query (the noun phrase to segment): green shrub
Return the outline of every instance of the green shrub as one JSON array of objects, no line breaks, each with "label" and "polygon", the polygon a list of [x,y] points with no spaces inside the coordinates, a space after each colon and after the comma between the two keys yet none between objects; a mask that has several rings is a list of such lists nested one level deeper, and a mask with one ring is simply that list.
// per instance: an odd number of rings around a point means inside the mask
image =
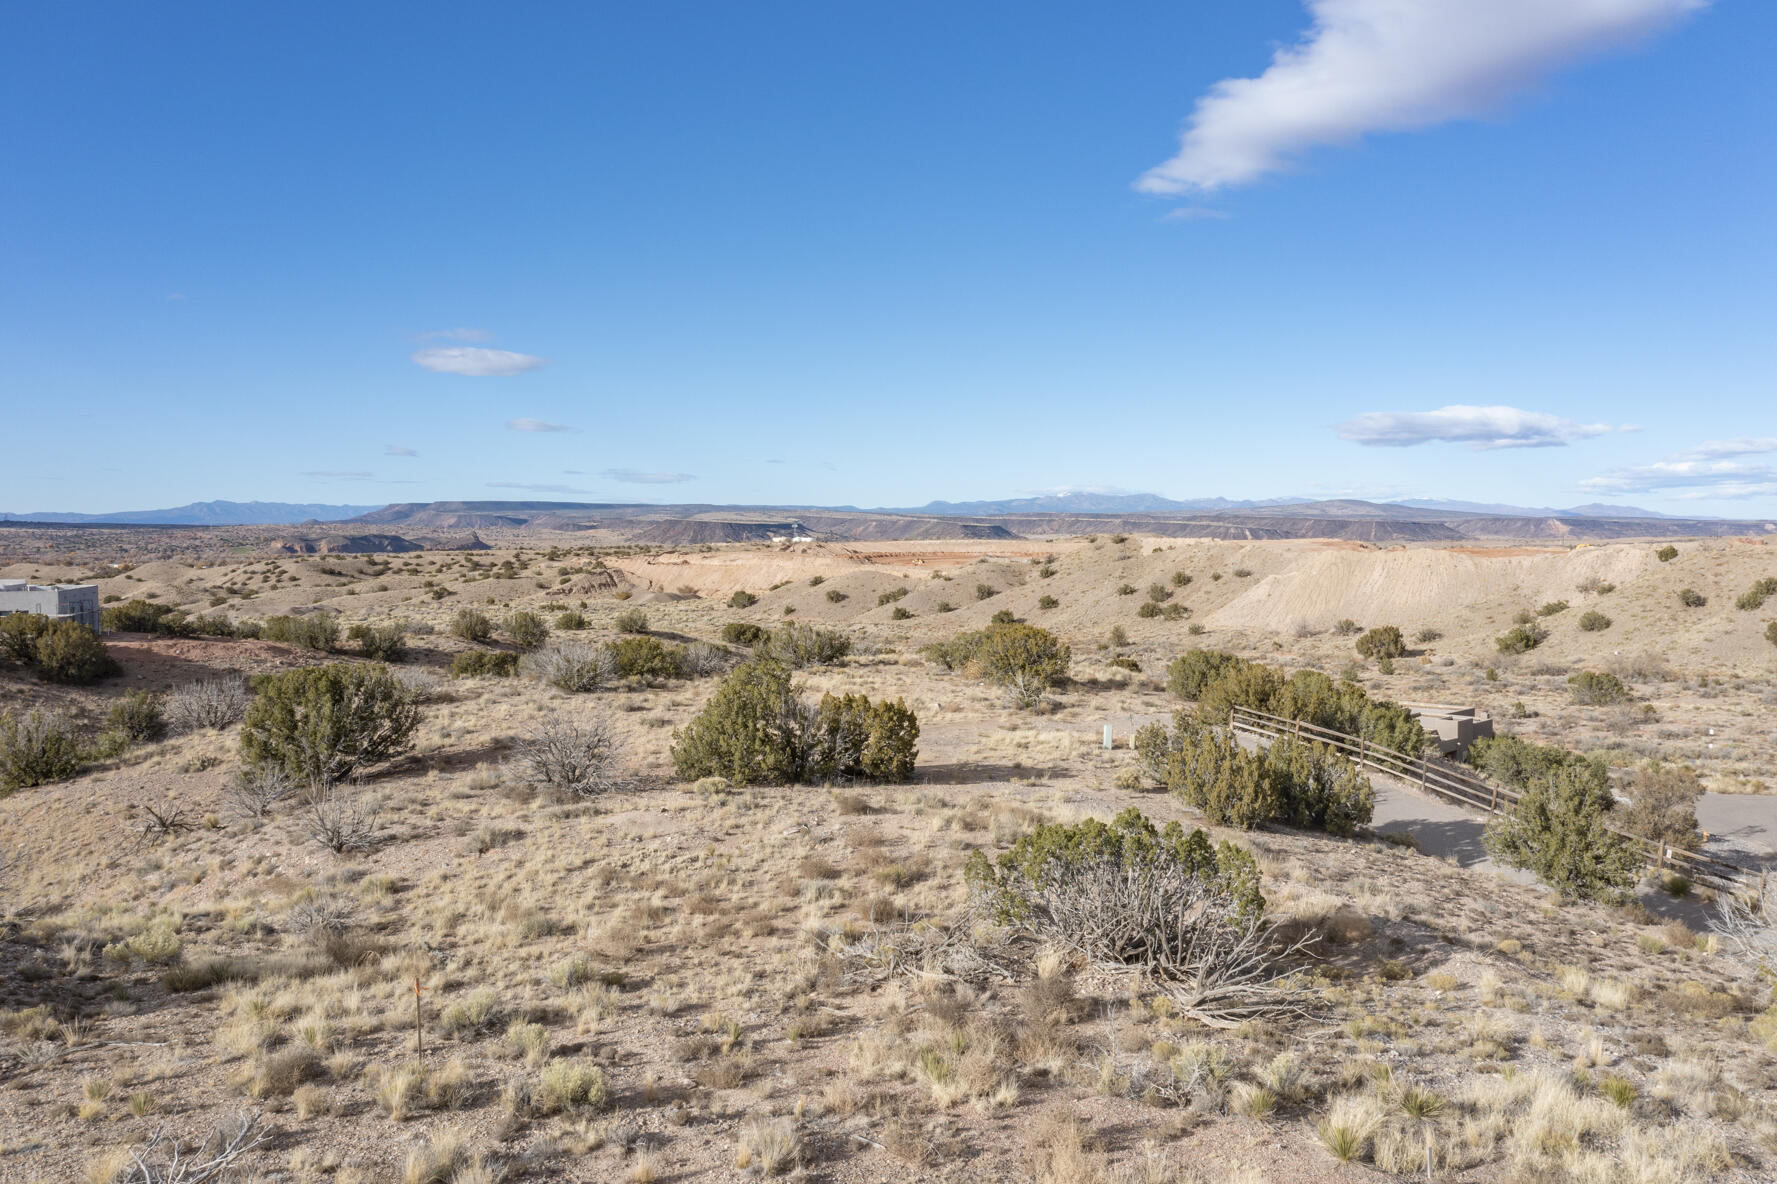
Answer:
[{"label": "green shrub", "polygon": [[729,599],[728,603],[730,607],[740,609],[751,607],[757,603],[758,598],[749,592],[742,590],[736,590]]},{"label": "green shrub", "polygon": [[1040,597],[1038,601],[1038,608],[1041,610],[1051,610],[1059,606],[1060,602],[1055,596],[1045,594]]},{"label": "green shrub", "polygon": [[1225,669],[1244,661],[1232,654],[1216,650],[1194,649],[1186,652],[1169,664],[1167,674],[1169,690],[1182,699],[1195,702],[1201,695],[1203,688]]},{"label": "green shrub", "polygon": [[7,791],[46,784],[76,776],[89,760],[89,748],[80,736],[72,717],[66,714],[34,710],[22,717],[9,712],[0,713],[0,790]]},{"label": "green shrub", "polygon": [[559,613],[555,621],[554,628],[559,631],[575,631],[584,630],[588,625],[586,617],[580,611],[570,610]]},{"label": "green shrub", "polygon": [[927,653],[950,669],[965,669],[975,677],[1006,688],[1014,701],[1025,707],[1035,703],[1049,687],[1065,678],[1072,657],[1068,645],[1044,629],[1020,623],[999,623],[927,649]]},{"label": "green shrub", "polygon": [[1354,636],[1362,631],[1362,626],[1352,619],[1348,618],[1343,618],[1334,625],[1333,632],[1340,636]]},{"label": "green shrub", "polygon": [[892,620],[897,621],[911,619],[915,616],[911,611],[904,606],[897,605],[893,609],[890,615]]},{"label": "green shrub", "polygon": [[1361,636],[1355,644],[1356,652],[1361,656],[1374,660],[1398,658],[1404,656],[1407,651],[1405,641],[1400,629],[1392,624],[1373,628]]},{"label": "green shrub", "polygon": [[1155,581],[1146,589],[1149,602],[1157,605],[1165,602],[1172,597],[1172,592],[1165,585]]},{"label": "green shrub", "polygon": [[1133,584],[1123,583],[1118,586],[1116,590],[1117,594],[1121,596],[1131,595],[1136,593],[1137,589]]},{"label": "green shrub", "polygon": [[608,644],[619,677],[647,680],[660,680],[681,677],[680,650],[676,647],[669,647],[653,636],[642,635],[622,637]]},{"label": "green shrub", "polygon": [[1604,613],[1593,610],[1589,610],[1580,616],[1577,623],[1581,630],[1587,632],[1597,632],[1609,629],[1613,623],[1611,618]]},{"label": "green shrub", "polygon": [[1108,660],[1107,665],[1113,668],[1122,669],[1134,673],[1142,673],[1142,667],[1136,659],[1120,656]]},{"label": "green shrub", "polygon": [[1597,900],[1609,903],[1625,902],[1639,877],[1640,861],[1631,843],[1608,831],[1614,800],[1608,788],[1577,767],[1559,767],[1534,781],[1509,813],[1496,816],[1489,824],[1484,839],[1488,852],[1505,862],[1534,872],[1565,898]]},{"label": "green shrub", "polygon": [[198,631],[187,618],[187,614],[174,606],[155,604],[143,599],[133,599],[127,602],[103,609],[101,613],[101,626],[108,631],[150,633],[168,636],[196,637]]},{"label": "green shrub", "polygon": [[1187,833],[1176,820],[1160,829],[1133,807],[1121,811],[1109,824],[1090,818],[1076,824],[1047,823],[1024,835],[994,861],[977,849],[965,864],[964,879],[1003,924],[1028,922],[1044,888],[1055,880],[1083,866],[1101,862],[1136,876],[1168,866],[1211,885],[1216,894],[1234,903],[1238,915],[1256,921],[1265,910],[1256,863],[1251,855],[1228,841],[1214,844],[1200,828]]},{"label": "green shrub", "polygon": [[880,593],[877,599],[878,606],[885,606],[896,602],[905,597],[909,594],[909,589],[903,586],[892,590]]},{"label": "green shrub", "polygon": [[1298,670],[1287,679],[1267,666],[1213,650],[1189,651],[1169,667],[1169,686],[1183,698],[1196,697],[1198,718],[1217,724],[1228,722],[1235,706],[1302,721],[1411,755],[1419,754],[1429,741],[1423,728],[1406,708],[1386,700],[1371,700],[1361,687],[1350,681],[1336,681],[1314,670]]},{"label": "green shrub", "polygon": [[1556,615],[1567,610],[1570,606],[1568,601],[1564,600],[1546,602],[1536,610],[1536,615],[1544,618]]},{"label": "green shrub", "polygon": [[1568,681],[1574,702],[1579,705],[1593,706],[1618,704],[1629,701],[1630,695],[1627,687],[1616,675],[1602,672],[1583,671],[1569,677]]},{"label": "green shrub", "polygon": [[503,651],[465,651],[454,655],[448,668],[448,675],[453,678],[474,677],[511,677],[519,671],[519,654]]},{"label": "green shrub", "polygon": [[829,695],[824,695],[816,711],[807,759],[807,779],[828,780],[864,777],[873,781],[899,783],[911,780],[915,766],[919,728],[915,713],[902,700],[873,702],[864,695]]},{"label": "green shrub", "polygon": [[1174,587],[1182,588],[1189,585],[1193,579],[1191,575],[1181,570],[1172,573],[1170,581]]},{"label": "green shrub", "polygon": [[1533,623],[1527,623],[1516,627],[1496,639],[1496,646],[1499,652],[1516,654],[1527,652],[1539,645],[1548,635],[1547,630]]},{"label": "green shrub", "polygon": [[647,634],[649,627],[648,615],[642,609],[631,609],[618,614],[614,622],[615,627],[619,632],[627,634]]},{"label": "green shrub", "polygon": [[421,714],[412,693],[384,666],[336,663],[270,674],[258,680],[257,693],[244,718],[241,734],[243,762],[250,766],[276,766],[300,782],[316,786],[332,785],[356,772],[392,760],[408,751]]},{"label": "green shrub", "polygon": [[38,632],[35,639],[33,664],[38,675],[46,681],[67,684],[85,684],[121,673],[121,667],[110,657],[104,644],[93,630],[73,620],[52,620]]},{"label": "green shrub", "polygon": [[509,641],[523,649],[534,650],[547,642],[549,631],[547,625],[537,613],[528,611],[518,611],[507,616],[501,623],[501,630]]},{"label": "green shrub", "polygon": [[1002,609],[995,612],[990,619],[990,625],[1014,624],[1019,622],[1012,610],[1008,609]]},{"label": "green shrub", "polygon": [[997,595],[997,590],[990,585],[985,583],[977,583],[975,590],[975,600],[982,601]]},{"label": "green shrub", "polygon": [[166,733],[166,724],[160,696],[146,690],[135,689],[128,692],[113,704],[106,716],[106,731],[133,743],[144,743],[160,739]]},{"label": "green shrub", "polygon": [[1677,557],[1679,553],[1676,547],[1671,545],[1667,545],[1662,547],[1655,552],[1657,559],[1663,563],[1669,562]]},{"label": "green shrub", "polygon": [[1767,599],[1777,595],[1777,578],[1766,577],[1757,581],[1735,601],[1736,608],[1745,611],[1754,611],[1762,607]]},{"label": "green shrub", "polygon": [[848,599],[847,594],[837,589],[829,589],[825,595],[828,602],[836,604],[840,603]]},{"label": "green shrub", "polygon": [[796,622],[786,622],[774,632],[766,636],[760,647],[762,655],[795,670],[814,665],[835,665],[850,653],[852,642],[843,632],[818,628]]},{"label": "green shrub", "polygon": [[731,622],[723,626],[720,635],[724,642],[752,647],[768,640],[771,636],[770,631],[761,626],[746,622]]},{"label": "green shrub", "polygon": [[39,614],[27,613],[12,613],[0,617],[0,653],[15,663],[28,666],[35,664],[37,639],[49,626],[50,618]]},{"label": "green shrub", "polygon": [[450,621],[449,632],[460,639],[474,643],[484,643],[490,640],[494,631],[493,622],[486,614],[478,610],[465,607],[457,610]]},{"label": "green shrub", "polygon": [[1572,774],[1604,792],[1609,793],[1608,769],[1602,760],[1583,756],[1555,746],[1538,745],[1513,736],[1480,737],[1470,745],[1465,760],[1491,777],[1517,789],[1524,790],[1559,773]]},{"label": "green shrub", "polygon": [[1777,645],[1777,620],[1768,623],[1764,633],[1766,640],[1773,645]]},{"label": "green shrub", "polygon": [[375,661],[398,663],[404,661],[407,655],[406,628],[402,623],[388,623],[377,625],[358,623],[349,627],[346,635],[348,640],[357,644],[365,658]]},{"label": "green shrub", "polygon": [[685,781],[722,776],[734,785],[781,784],[859,777],[890,781],[911,779],[919,730],[916,716],[902,701],[873,703],[863,695],[827,696],[812,711],[796,694],[790,669],[777,661],[761,660],[737,666],[723,681],[702,712],[674,736],[672,755],[678,776]]},{"label": "green shrub", "polygon": [[1180,711],[1171,730],[1160,724],[1146,726],[1137,732],[1136,746],[1144,771],[1214,823],[1249,828],[1272,821],[1348,836],[1373,816],[1373,789],[1358,769],[1328,746],[1285,738],[1274,740],[1262,753],[1249,753],[1227,734],[1206,724],[1200,716]]},{"label": "green shrub", "polygon": [[280,615],[267,618],[261,623],[260,636],[265,640],[295,645],[319,652],[332,652],[337,648],[340,635],[339,625],[331,615],[324,613],[313,613],[302,615]]},{"label": "green shrub", "polygon": [[1160,605],[1151,601],[1144,601],[1139,605],[1136,615],[1142,619],[1152,619],[1162,616],[1162,609]]},{"label": "green shrub", "polygon": [[1702,607],[1707,604],[1707,598],[1694,589],[1688,587],[1678,592],[1678,598],[1681,604],[1686,607]]},{"label": "green shrub", "polygon": [[788,666],[767,660],[760,660],[736,666],[718,687],[705,708],[683,729],[675,732],[671,755],[679,778],[689,781],[713,776],[726,777],[732,784],[788,784],[801,776],[805,761],[803,729],[806,714],[793,690]]}]

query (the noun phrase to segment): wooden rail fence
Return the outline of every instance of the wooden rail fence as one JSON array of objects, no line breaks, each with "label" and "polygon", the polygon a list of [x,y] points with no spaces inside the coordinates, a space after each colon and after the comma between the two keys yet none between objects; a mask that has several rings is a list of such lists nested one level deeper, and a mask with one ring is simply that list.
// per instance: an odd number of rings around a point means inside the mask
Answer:
[{"label": "wooden rail fence", "polygon": [[[1443,759],[1409,755],[1370,741],[1301,721],[1272,715],[1242,707],[1233,708],[1231,730],[1264,740],[1288,737],[1325,744],[1350,757],[1357,765],[1397,778],[1434,797],[1491,814],[1509,811],[1519,799],[1519,791],[1495,783],[1466,767]],[[1677,873],[1696,883],[1731,892],[1762,890],[1765,873],[1699,852],[1671,846],[1613,828],[1608,829],[1633,844],[1653,871]]]}]

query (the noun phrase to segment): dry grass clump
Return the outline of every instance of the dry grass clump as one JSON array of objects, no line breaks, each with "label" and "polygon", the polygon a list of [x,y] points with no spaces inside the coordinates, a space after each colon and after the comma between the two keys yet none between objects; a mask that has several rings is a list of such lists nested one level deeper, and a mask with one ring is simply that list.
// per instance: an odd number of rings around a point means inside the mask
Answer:
[{"label": "dry grass clump", "polygon": [[465,1137],[459,1129],[451,1127],[433,1134],[407,1155],[402,1172],[402,1184],[494,1184],[501,1176],[485,1164],[481,1155],[470,1150]]},{"label": "dry grass clump", "polygon": [[772,1176],[786,1173],[798,1164],[802,1151],[801,1139],[794,1122],[786,1117],[773,1118],[759,1117],[743,1122],[738,1131],[734,1165],[751,1175]]}]

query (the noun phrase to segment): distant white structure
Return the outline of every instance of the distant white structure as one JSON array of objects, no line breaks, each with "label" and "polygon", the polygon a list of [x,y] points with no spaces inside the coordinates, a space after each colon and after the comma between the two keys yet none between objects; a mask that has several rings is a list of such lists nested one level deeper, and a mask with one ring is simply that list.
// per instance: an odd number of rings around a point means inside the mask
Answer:
[{"label": "distant white structure", "polygon": [[55,619],[73,620],[96,631],[101,629],[99,590],[96,585],[32,585],[23,580],[0,580],[0,616],[22,613],[32,613]]},{"label": "distant white structure", "polygon": [[1402,703],[1427,732],[1436,736],[1442,755],[1460,758],[1475,739],[1495,737],[1493,722],[1489,713],[1478,708],[1436,704]]}]

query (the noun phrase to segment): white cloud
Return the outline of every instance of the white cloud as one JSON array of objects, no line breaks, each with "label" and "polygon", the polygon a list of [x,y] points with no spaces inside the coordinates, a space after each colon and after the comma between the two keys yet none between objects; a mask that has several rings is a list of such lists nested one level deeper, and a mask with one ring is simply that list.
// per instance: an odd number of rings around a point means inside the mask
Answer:
[{"label": "white cloud", "polygon": [[599,475],[620,482],[639,484],[667,484],[687,482],[696,480],[695,475],[682,473],[656,472],[645,472],[623,468],[613,468],[600,471]]},{"label": "white cloud", "polygon": [[1369,133],[1412,130],[1485,114],[1565,62],[1643,36],[1709,4],[1711,0],[1305,0],[1313,24],[1298,43],[1277,50],[1268,69],[1257,78],[1228,78],[1214,84],[1186,121],[1178,154],[1141,177],[1136,188],[1161,195],[1200,192],[1246,183],[1285,167],[1298,153],[1315,146],[1351,143]]},{"label": "white cloud", "polygon": [[535,369],[545,364],[545,358],[504,350],[474,347],[456,346],[431,348],[418,351],[411,355],[412,361],[424,368],[437,372],[473,376],[509,376]]},{"label": "white cloud", "polygon": [[1162,216],[1163,221],[1223,220],[1231,217],[1227,212],[1205,207],[1180,207],[1169,211]]},{"label": "white cloud", "polygon": [[1505,406],[1450,405],[1435,410],[1416,412],[1367,412],[1337,425],[1339,437],[1368,446],[1405,447],[1432,442],[1466,443],[1476,450],[1558,446],[1611,431],[1608,424],[1582,424],[1556,415]]},{"label": "white cloud", "polygon": [[390,444],[385,447],[385,455],[404,457],[415,457],[419,456],[418,452],[413,448],[401,445]]},{"label": "white cloud", "polygon": [[1777,453],[1777,438],[1742,438],[1707,442],[1663,460],[1646,465],[1619,469],[1579,482],[1587,490],[1615,493],[1663,493],[1678,500],[1729,499],[1777,496],[1777,464],[1730,458]]},{"label": "white cloud", "polygon": [[1705,442],[1678,455],[1682,459],[1699,460],[1777,452],[1777,438],[1767,437],[1762,438],[1742,437],[1730,439]]},{"label": "white cloud", "polygon": [[575,430],[570,426],[532,418],[516,418],[507,420],[505,426],[510,430],[523,432],[552,433],[571,432]]},{"label": "white cloud", "polygon": [[590,491],[562,484],[509,482],[488,482],[487,487],[492,488],[514,489],[537,492],[572,494],[584,494]]}]

